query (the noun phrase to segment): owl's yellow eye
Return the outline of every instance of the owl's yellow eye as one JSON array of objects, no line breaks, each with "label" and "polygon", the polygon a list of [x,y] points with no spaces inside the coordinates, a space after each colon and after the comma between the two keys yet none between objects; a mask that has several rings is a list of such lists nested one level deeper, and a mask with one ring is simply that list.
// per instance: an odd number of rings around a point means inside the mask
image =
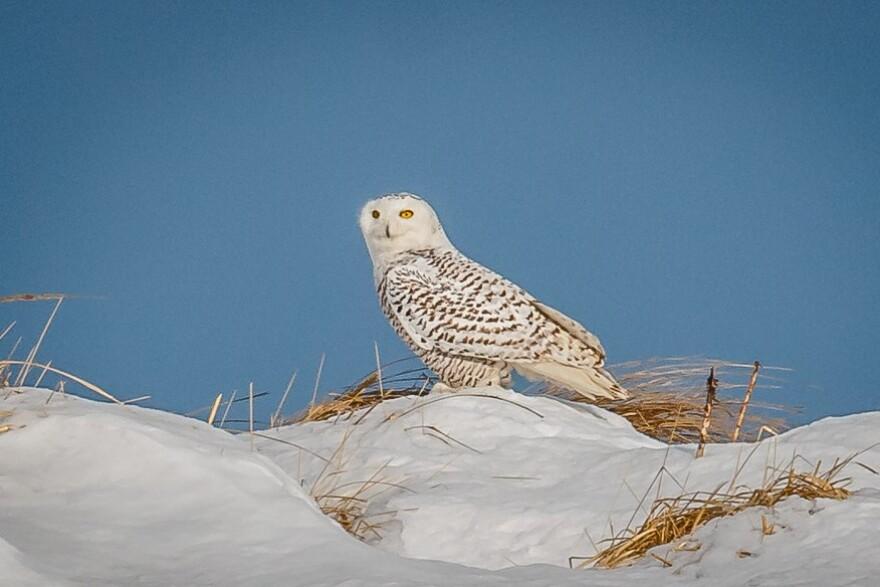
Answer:
[{"label": "owl's yellow eye", "polygon": [[400,211],[399,216],[404,219],[408,219],[412,217],[415,213],[413,211],[409,209],[405,209],[405,210]]},{"label": "owl's yellow eye", "polygon": [[371,214],[374,219],[378,219],[380,216],[380,212],[377,210],[373,210]]}]

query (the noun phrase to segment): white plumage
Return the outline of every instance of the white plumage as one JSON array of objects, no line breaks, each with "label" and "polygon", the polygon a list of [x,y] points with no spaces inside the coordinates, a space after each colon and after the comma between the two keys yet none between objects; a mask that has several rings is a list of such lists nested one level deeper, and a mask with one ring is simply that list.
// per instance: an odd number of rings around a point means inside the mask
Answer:
[{"label": "white plumage", "polygon": [[605,352],[598,339],[577,322],[536,299],[523,289],[460,253],[448,239],[436,214],[427,202],[409,192],[383,195],[367,203],[361,211],[360,224],[373,264],[375,281],[382,308],[395,330],[446,386],[453,388],[484,385],[509,385],[512,368],[531,379],[545,380],[574,391],[588,398],[626,398],[627,393],[604,368]]}]

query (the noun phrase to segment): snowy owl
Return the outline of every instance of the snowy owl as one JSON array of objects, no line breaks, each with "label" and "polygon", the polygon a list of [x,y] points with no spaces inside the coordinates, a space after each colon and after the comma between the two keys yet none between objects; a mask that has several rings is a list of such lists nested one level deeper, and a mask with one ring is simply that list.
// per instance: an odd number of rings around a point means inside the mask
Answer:
[{"label": "snowy owl", "polygon": [[509,386],[512,368],[532,380],[544,380],[576,392],[589,399],[604,398],[618,399],[627,397],[627,393],[604,368],[605,352],[597,337],[573,319],[542,303],[518,286],[460,253],[448,239],[436,213],[426,201],[411,193],[391,193],[367,202],[360,214],[359,223],[373,264],[375,284],[382,308],[397,333],[438,377],[442,385],[453,388],[488,385]]}]

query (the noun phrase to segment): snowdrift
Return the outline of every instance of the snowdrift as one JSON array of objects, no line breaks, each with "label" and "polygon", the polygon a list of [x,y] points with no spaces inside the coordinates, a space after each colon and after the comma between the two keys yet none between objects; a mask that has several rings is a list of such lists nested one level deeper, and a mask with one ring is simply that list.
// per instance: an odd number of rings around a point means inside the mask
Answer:
[{"label": "snowdrift", "polygon": [[[390,400],[349,420],[300,424],[265,432],[263,437],[234,436],[195,420],[144,408],[103,404],[72,397],[29,388],[1,403],[12,429],[0,436],[0,582],[5,585],[511,585],[625,585],[647,581],[660,586],[709,581],[713,585],[870,585],[880,570],[880,478],[868,469],[880,469],[880,449],[871,448],[846,470],[855,493],[845,501],[789,499],[773,511],[746,512],[710,523],[695,533],[696,551],[660,547],[669,569],[649,557],[628,568],[568,570],[569,558],[594,554],[593,543],[639,519],[655,496],[705,489],[728,483],[739,466],[736,484],[758,485],[770,464],[784,465],[793,457],[829,463],[880,441],[880,412],[827,419],[755,445],[708,445],[705,458],[694,461],[691,446],[669,447],[636,433],[625,420],[602,410],[494,389],[473,390],[481,397],[444,395]],[[369,523],[361,543],[320,511],[310,493],[324,500],[355,495],[360,515]],[[761,514],[771,519],[777,530],[772,536],[761,533]],[[663,465],[668,472],[661,485],[652,482]]]}]

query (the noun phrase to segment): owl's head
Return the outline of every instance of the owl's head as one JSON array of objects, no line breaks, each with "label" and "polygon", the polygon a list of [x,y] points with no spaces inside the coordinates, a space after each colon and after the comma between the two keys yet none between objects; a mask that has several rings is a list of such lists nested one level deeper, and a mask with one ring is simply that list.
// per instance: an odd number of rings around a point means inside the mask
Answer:
[{"label": "owl's head", "polygon": [[436,213],[428,203],[416,195],[404,192],[383,195],[366,203],[360,212],[359,224],[371,256],[374,266],[380,265],[391,256],[405,251],[432,248],[451,248],[452,246],[444,231]]}]

